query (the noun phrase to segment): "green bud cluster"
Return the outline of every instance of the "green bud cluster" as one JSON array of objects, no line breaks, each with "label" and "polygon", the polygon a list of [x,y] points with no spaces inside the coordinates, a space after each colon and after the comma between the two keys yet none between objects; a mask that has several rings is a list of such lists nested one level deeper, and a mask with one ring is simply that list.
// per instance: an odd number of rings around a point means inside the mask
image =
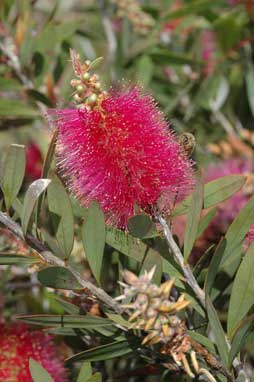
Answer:
[{"label": "green bud cluster", "polygon": [[107,92],[102,89],[102,85],[98,74],[92,74],[91,71],[101,60],[101,57],[93,61],[87,60],[81,66],[79,55],[75,52],[71,50],[71,57],[75,73],[78,78],[75,78],[70,81],[70,85],[74,90],[73,94],[73,98],[75,102],[79,108],[86,108],[87,110],[91,110],[99,107],[104,98],[107,96]]}]

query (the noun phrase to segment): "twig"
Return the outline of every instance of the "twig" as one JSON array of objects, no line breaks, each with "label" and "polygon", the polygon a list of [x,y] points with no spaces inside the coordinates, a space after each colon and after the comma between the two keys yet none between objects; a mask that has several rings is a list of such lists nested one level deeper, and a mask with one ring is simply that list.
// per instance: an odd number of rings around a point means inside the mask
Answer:
[{"label": "twig", "polygon": [[[205,294],[198,284],[188,264],[185,263],[184,258],[180,249],[175,241],[166,221],[159,213],[156,217],[157,220],[160,224],[163,230],[165,238],[175,260],[179,264],[184,275],[187,283],[191,287],[197,298],[202,306],[206,309],[206,303]],[[250,379],[245,371],[243,366],[240,360],[236,357],[233,361],[233,366],[237,374],[241,373],[245,377],[245,382],[249,382]],[[230,342],[225,334],[226,343],[227,342],[228,348],[230,351],[231,346]]]},{"label": "twig", "polygon": [[170,248],[175,259],[178,264],[179,264],[188,284],[194,292],[199,301],[204,308],[206,307],[205,298],[205,294],[198,284],[191,270],[189,265],[185,263],[183,256],[180,249],[176,243],[170,230],[166,221],[161,215],[157,215],[157,219],[161,226],[163,230],[165,238],[169,247]]},{"label": "twig", "polygon": [[0,212],[0,222],[4,225],[14,234],[22,240],[27,242],[32,248],[38,252],[42,261],[48,265],[52,265],[57,266],[64,267],[70,271],[78,281],[83,288],[88,290],[94,295],[102,302],[119,314],[122,310],[116,301],[112,298],[105,292],[101,289],[97,287],[92,283],[83,279],[82,275],[71,267],[71,266],[65,263],[65,261],[59,258],[49,251],[47,247],[33,236],[27,235],[25,240],[21,227],[10,218],[6,213]]}]

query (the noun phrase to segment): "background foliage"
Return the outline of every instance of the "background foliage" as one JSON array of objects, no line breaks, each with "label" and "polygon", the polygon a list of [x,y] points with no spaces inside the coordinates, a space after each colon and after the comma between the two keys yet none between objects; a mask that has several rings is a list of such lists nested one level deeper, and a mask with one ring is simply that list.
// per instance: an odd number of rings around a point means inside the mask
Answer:
[{"label": "background foliage", "polygon": [[[154,361],[150,356],[137,350],[140,345],[135,336],[128,335],[118,327],[128,328],[128,322],[121,316],[100,306],[93,296],[85,293],[79,279],[65,267],[67,263],[86,280],[99,286],[114,298],[122,292],[117,282],[121,277],[123,268],[127,268],[139,274],[156,265],[154,282],[158,284],[170,277],[175,276],[177,289],[185,292],[193,307],[188,313],[188,327],[195,339],[218,355],[230,370],[234,357],[240,352],[250,374],[253,367],[253,288],[254,282],[253,259],[254,244],[246,243],[246,236],[254,223],[253,202],[253,129],[254,107],[253,30],[254,9],[251,1],[167,0],[139,2],[143,11],[151,16],[155,23],[144,33],[135,28],[129,12],[118,15],[119,3],[111,1],[5,1],[1,3],[0,82],[0,139],[1,209],[22,227],[16,238],[2,226],[0,233],[0,255],[1,271],[0,317],[2,321],[18,316],[30,324],[44,326],[66,343],[66,356],[72,356],[67,365],[70,372],[70,381],[107,380],[166,380],[170,378],[159,360]],[[167,249],[165,240],[152,221],[145,215],[139,215],[129,221],[129,234],[105,225],[103,213],[95,201],[87,211],[66,190],[62,180],[55,170],[53,140],[44,115],[47,107],[63,108],[71,104],[70,80],[73,76],[69,55],[69,48],[75,48],[84,59],[105,58],[97,69],[107,87],[123,81],[140,84],[151,93],[177,133],[192,132],[196,139],[196,149],[193,155],[198,167],[202,169],[206,185],[198,185],[193,194],[175,208],[170,219],[186,261],[189,259],[194,275],[206,293],[206,305],[205,310],[184,280],[181,270]],[[222,229],[218,221],[212,224],[215,215],[233,207],[223,201],[242,192],[245,200],[234,199],[240,208],[226,220]],[[39,242],[59,259],[59,264],[49,267],[42,264],[35,249],[40,252]],[[224,179],[209,178],[210,163],[215,163],[222,171],[217,173]],[[248,161],[248,172],[243,165],[231,170],[229,160]],[[43,372],[38,365],[32,364],[33,378]],[[232,345],[230,352],[223,337],[226,332]],[[185,223],[187,230],[177,228]],[[27,243],[21,239],[27,235]]]}]

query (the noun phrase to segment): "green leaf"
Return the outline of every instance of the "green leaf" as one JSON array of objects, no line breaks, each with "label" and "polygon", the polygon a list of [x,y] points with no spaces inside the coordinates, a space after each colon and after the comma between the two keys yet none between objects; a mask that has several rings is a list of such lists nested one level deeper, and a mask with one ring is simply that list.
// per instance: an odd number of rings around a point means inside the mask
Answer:
[{"label": "green leaf", "polygon": [[87,382],[92,375],[92,368],[90,363],[88,362],[84,362],[80,370],[77,380],[77,382]]},{"label": "green leaf", "polygon": [[105,243],[105,225],[104,216],[102,210],[97,202],[93,202],[90,206],[87,213],[86,218],[83,224],[82,229],[82,236],[83,244],[85,251],[86,257],[93,273],[98,283],[100,284],[102,265]]},{"label": "green leaf", "polygon": [[71,314],[78,315],[80,311],[80,308],[77,306],[59,297],[54,295],[54,298],[56,302],[60,304],[67,313]]},{"label": "green leaf", "polygon": [[149,84],[152,78],[154,70],[154,66],[153,62],[149,56],[147,55],[143,55],[137,59],[136,79],[138,83],[139,82],[145,87],[147,87]]},{"label": "green leaf", "polygon": [[[163,15],[163,16],[167,21],[185,16],[193,14],[196,15],[197,12],[201,12],[203,11],[210,10],[211,8],[211,2],[208,0],[195,0],[197,1],[192,1],[192,2],[182,6],[175,10],[171,10]],[[213,4],[220,4],[220,0],[215,0]]]},{"label": "green leaf", "polygon": [[206,295],[209,295],[211,291],[216,277],[218,273],[220,264],[226,247],[226,239],[222,239],[219,243],[212,258],[207,274],[205,284],[205,291]]},{"label": "green leaf", "polygon": [[30,358],[29,361],[29,368],[33,382],[54,382],[53,378],[52,377],[41,365],[41,364],[36,361],[32,358]]},{"label": "green leaf", "polygon": [[[214,206],[231,197],[235,193],[241,189],[245,182],[245,177],[240,175],[229,175],[231,176],[226,176],[212,181],[204,185],[204,209],[209,208]],[[176,207],[173,213],[173,216],[183,215],[187,213],[191,201],[191,197],[187,197],[185,200]]]},{"label": "green leaf", "polygon": [[128,224],[128,229],[131,235],[133,236],[141,239],[150,238],[154,237],[158,235],[155,224],[152,221],[147,215],[141,214],[139,214],[129,219]]},{"label": "green leaf", "polygon": [[242,253],[242,242],[251,226],[254,222],[254,210],[253,197],[249,201],[240,212],[230,226],[227,232],[225,237],[227,241],[226,248],[222,259],[221,266],[223,270],[227,271],[227,269],[231,263],[235,261]]},{"label": "green leaf", "polygon": [[56,289],[65,289],[69,290],[82,289],[82,287],[77,280],[69,270],[63,267],[53,266],[55,267],[49,267],[45,269],[44,269],[38,273],[38,279],[44,286],[49,287]]},{"label": "green leaf", "polygon": [[254,72],[252,63],[250,62],[247,66],[245,73],[246,87],[248,100],[249,106],[253,117],[254,119]]},{"label": "green leaf", "polygon": [[216,350],[214,345],[209,338],[206,337],[195,331],[189,330],[187,330],[188,335],[196,341],[200,343],[202,345],[206,347],[209,351],[210,352],[216,354]]},{"label": "green leaf", "polygon": [[213,218],[216,214],[217,210],[216,208],[213,208],[207,212],[201,219],[199,223],[197,232],[196,237],[196,239],[200,237],[209,225]]},{"label": "green leaf", "polygon": [[70,255],[73,247],[74,239],[74,220],[71,203],[68,195],[62,183],[56,175],[51,182],[47,190],[48,202],[49,210],[55,218],[52,222],[55,222],[55,235],[60,249],[64,254],[67,259]]},{"label": "green leaf", "polygon": [[139,262],[141,262],[144,260],[144,256],[149,253],[157,253],[153,249],[148,247],[147,245],[128,234],[120,230],[116,229],[112,227],[106,227],[106,243],[117,250],[125,255],[134,259]]},{"label": "green leaf", "polygon": [[229,365],[231,365],[234,359],[237,355],[240,350],[241,350],[248,335],[253,328],[254,319],[253,315],[244,321],[240,323],[239,327],[236,330],[233,337],[231,348],[229,356]]},{"label": "green leaf", "polygon": [[40,114],[38,110],[33,108],[27,104],[17,100],[13,100],[5,98],[1,98],[0,103],[0,118],[11,119],[15,117],[16,118],[34,118],[40,116]]},{"label": "green leaf", "polygon": [[228,317],[228,325],[227,327],[229,336],[232,337],[233,332],[237,325],[245,316],[253,305],[254,303],[253,294],[254,296],[254,242],[253,242],[246,253],[238,270],[233,284],[232,291],[229,304]]},{"label": "green leaf", "polygon": [[154,60],[152,61],[156,64],[161,64],[159,65],[166,64],[183,65],[188,64],[192,65],[195,64],[200,64],[203,62],[198,62],[195,58],[188,55],[181,54],[177,53],[175,53],[167,49],[159,48],[153,48],[149,50],[148,49],[149,56]]},{"label": "green leaf", "polygon": [[57,137],[57,130],[55,130],[53,134],[47,151],[43,165],[42,174],[42,178],[47,178],[49,174],[50,170],[50,167],[54,157],[56,143]]},{"label": "green leaf", "polygon": [[87,381],[88,382],[102,382],[102,377],[101,373],[97,372],[91,376]]},{"label": "green leaf", "polygon": [[99,361],[111,359],[115,358],[120,357],[133,352],[133,350],[130,346],[129,342],[126,340],[120,340],[122,341],[117,341],[104,345],[91,349],[76,354],[68,359],[67,358],[67,362],[71,362],[81,360],[85,360],[90,362],[95,361]]},{"label": "green leaf", "polygon": [[1,253],[0,251],[0,265],[12,265],[23,266],[27,266],[40,262],[40,261],[38,258],[25,256],[23,255],[7,253]]},{"label": "green leaf", "polygon": [[26,235],[31,216],[37,201],[42,192],[47,188],[51,181],[50,179],[39,179],[35,181],[29,186],[29,187],[25,195],[22,214],[22,228],[24,235]]},{"label": "green leaf", "polygon": [[143,274],[145,270],[150,271],[153,267],[154,266],[156,267],[155,270],[153,278],[153,282],[158,285],[160,285],[161,281],[162,273],[162,258],[159,253],[155,252],[156,253],[151,253],[151,252],[146,255],[140,271],[140,274]]},{"label": "green leaf", "polygon": [[44,104],[49,107],[52,107],[53,105],[51,101],[47,96],[40,92],[34,89],[31,89],[27,90],[28,97],[29,96],[33,99],[38,102],[40,102]]},{"label": "green leaf", "polygon": [[204,192],[204,188],[203,184],[201,180],[197,180],[196,187],[194,193],[192,194],[191,201],[187,217],[187,221],[184,239],[184,258],[186,262],[192,250],[197,235],[198,229],[203,203]]},{"label": "green leaf", "polygon": [[[223,14],[219,17],[217,17],[213,25],[215,31],[217,35],[218,41],[224,51],[227,52],[238,42],[241,36],[241,32],[243,27],[243,20],[236,12],[232,12],[229,14]],[[226,29],[227,33],[224,33]]]},{"label": "green leaf", "polygon": [[13,144],[8,148],[6,157],[4,162],[3,169],[3,174],[2,183],[1,187],[4,194],[4,197],[7,210],[9,210],[19,191],[21,187],[23,180],[25,172],[26,159],[25,154],[25,150],[24,146]]},{"label": "green leaf", "polygon": [[[47,245],[51,252],[55,254],[56,256],[60,258],[64,258],[64,253],[61,251],[55,238],[50,235],[44,228],[40,228],[40,232],[41,238],[46,245]],[[39,201],[39,199],[37,204],[38,206]]]},{"label": "green leaf", "polygon": [[30,324],[44,326],[55,327],[83,329],[88,329],[90,330],[106,326],[112,326],[112,321],[108,319],[98,317],[86,314],[88,315],[37,315],[21,316],[17,317],[17,319]]},{"label": "green leaf", "polygon": [[226,341],[224,332],[216,311],[209,296],[206,296],[206,302],[207,314],[212,331],[215,343],[218,349],[219,354],[225,366],[229,365],[228,364],[228,359],[229,355],[227,342]]},{"label": "green leaf", "polygon": [[195,103],[208,110],[217,111],[222,107],[225,102],[229,92],[229,86],[226,78],[220,73],[216,73],[212,76],[210,76],[202,83],[199,91],[195,98]]},{"label": "green leaf", "polygon": [[121,325],[123,327],[130,328],[131,324],[130,322],[125,319],[120,315],[119,314],[111,313],[107,312],[106,314],[109,319],[110,319],[115,323],[118,325]]},{"label": "green leaf", "polygon": [[17,91],[22,89],[22,85],[17,81],[11,78],[5,78],[1,76],[0,79],[0,91]]}]

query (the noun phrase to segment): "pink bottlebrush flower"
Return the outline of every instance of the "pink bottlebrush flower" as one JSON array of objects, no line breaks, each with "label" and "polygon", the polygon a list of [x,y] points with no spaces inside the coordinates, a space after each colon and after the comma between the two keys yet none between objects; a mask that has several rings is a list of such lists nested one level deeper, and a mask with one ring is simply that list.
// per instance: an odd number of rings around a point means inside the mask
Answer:
[{"label": "pink bottlebrush flower", "polygon": [[62,362],[57,355],[57,349],[53,342],[51,337],[40,331],[30,331],[26,325],[16,323],[9,326],[5,325],[0,325],[0,380],[8,382],[31,382],[31,377],[29,369],[29,359],[32,358],[41,364],[53,378],[54,382],[67,382],[67,372]]},{"label": "pink bottlebrush flower", "polygon": [[37,145],[34,143],[30,143],[26,148],[26,176],[29,178],[33,180],[40,178],[43,164],[43,160],[41,152]]},{"label": "pink bottlebrush flower", "polygon": [[49,116],[55,118],[55,123],[58,129],[57,150],[57,158],[58,166],[67,179],[70,190],[86,205],[95,199],[99,202],[107,218],[108,223],[115,224],[122,228],[126,227],[128,219],[134,215],[136,206],[147,212],[151,212],[154,206],[167,210],[175,198],[185,193],[192,183],[192,164],[185,156],[180,145],[176,140],[172,132],[150,96],[142,94],[138,87],[132,87],[113,91],[102,101],[99,110],[87,110],[86,108],[77,110],[55,110],[49,111]]}]

